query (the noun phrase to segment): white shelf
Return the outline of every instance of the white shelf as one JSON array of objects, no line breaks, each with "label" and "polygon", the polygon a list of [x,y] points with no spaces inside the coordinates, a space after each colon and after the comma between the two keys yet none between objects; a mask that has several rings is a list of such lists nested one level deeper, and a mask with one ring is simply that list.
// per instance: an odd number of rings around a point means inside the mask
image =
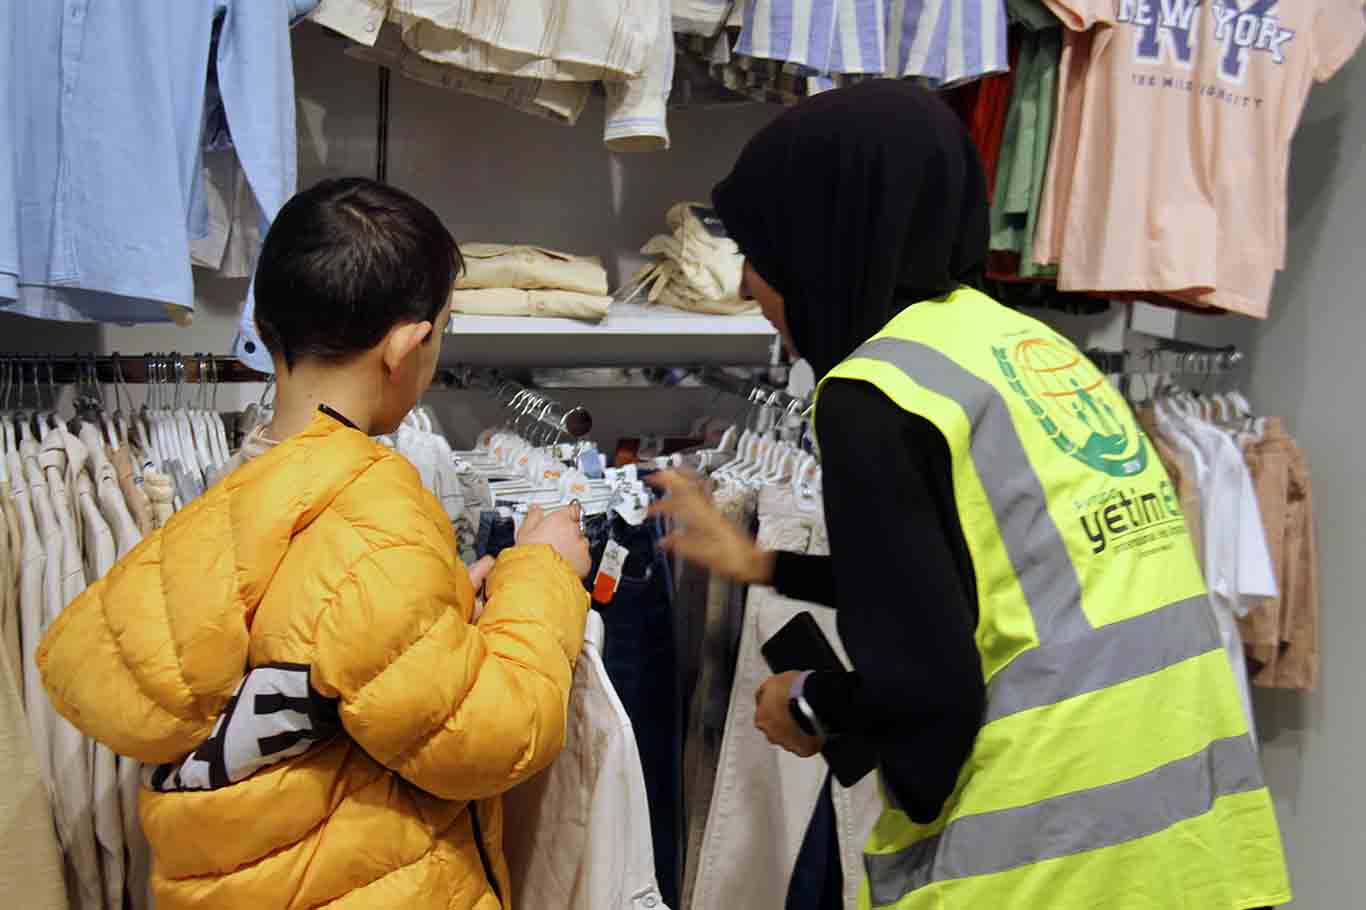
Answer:
[{"label": "white shelf", "polygon": [[557,318],[454,315],[443,348],[442,362],[449,364],[508,366],[611,366],[711,364],[763,365],[769,362],[776,332],[763,316],[714,316],[628,303],[613,305],[608,317],[599,323]]}]

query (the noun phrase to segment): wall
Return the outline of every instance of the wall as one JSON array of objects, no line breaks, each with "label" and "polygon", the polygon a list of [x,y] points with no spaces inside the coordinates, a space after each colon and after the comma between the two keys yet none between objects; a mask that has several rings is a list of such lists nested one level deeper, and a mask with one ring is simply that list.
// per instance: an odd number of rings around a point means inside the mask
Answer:
[{"label": "wall", "polygon": [[1322,575],[1322,682],[1316,694],[1257,693],[1256,710],[1265,740],[1264,765],[1278,805],[1298,897],[1295,906],[1307,910],[1335,910],[1363,905],[1360,863],[1366,840],[1366,788],[1360,781],[1366,753],[1366,692],[1360,669],[1366,646],[1366,611],[1358,601],[1366,587],[1366,563],[1362,558],[1366,527],[1366,490],[1361,471],[1366,429],[1359,397],[1366,386],[1366,299],[1362,257],[1366,231],[1366,54],[1360,54],[1333,81],[1315,89],[1294,144],[1290,180],[1289,266],[1277,283],[1271,318],[1264,323],[1184,318],[1182,337],[1243,345],[1250,355],[1245,388],[1260,413],[1283,415],[1310,459],[1316,496]]}]

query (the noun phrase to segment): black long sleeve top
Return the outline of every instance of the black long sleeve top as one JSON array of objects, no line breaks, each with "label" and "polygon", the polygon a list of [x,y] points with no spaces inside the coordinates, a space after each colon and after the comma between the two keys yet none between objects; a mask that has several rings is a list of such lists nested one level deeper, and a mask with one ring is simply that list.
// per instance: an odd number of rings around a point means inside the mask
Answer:
[{"label": "black long sleeve top", "polygon": [[850,673],[813,673],[804,690],[809,704],[829,731],[862,736],[878,745],[884,781],[911,819],[925,824],[938,817],[972,748],[984,712],[985,686],[974,634],[978,617],[975,578],[954,498],[948,445],[934,424],[897,406],[871,384],[835,379],[822,392],[819,423],[826,517],[831,553],[828,557],[778,553],[773,586],[786,596],[836,607],[840,637],[855,669]]}]

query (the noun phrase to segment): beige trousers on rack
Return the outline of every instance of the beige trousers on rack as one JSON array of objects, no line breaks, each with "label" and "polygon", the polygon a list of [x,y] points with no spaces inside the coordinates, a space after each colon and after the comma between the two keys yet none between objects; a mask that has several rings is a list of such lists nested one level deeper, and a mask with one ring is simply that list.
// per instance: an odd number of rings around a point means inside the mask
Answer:
[{"label": "beige trousers on rack", "polygon": [[[809,610],[843,657],[832,608],[785,599],[769,588],[754,587],[750,590],[715,787],[706,825],[690,907],[694,910],[737,907],[747,910],[783,910],[788,887],[800,848],[829,770],[822,758],[801,759],[772,746],[755,727],[755,692],[770,674],[759,648],[798,613]],[[846,910],[857,908],[857,893],[863,873],[862,848],[883,807],[875,775],[870,775],[852,789],[832,785],[843,873]],[[766,548],[816,554],[828,554],[828,543],[819,502],[805,509],[788,487],[768,487],[760,493],[760,544]]]}]

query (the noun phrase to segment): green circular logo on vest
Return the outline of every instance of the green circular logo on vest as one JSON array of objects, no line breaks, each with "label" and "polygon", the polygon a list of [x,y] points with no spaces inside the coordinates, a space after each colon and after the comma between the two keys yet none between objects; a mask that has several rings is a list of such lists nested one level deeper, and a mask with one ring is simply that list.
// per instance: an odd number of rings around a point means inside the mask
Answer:
[{"label": "green circular logo on vest", "polygon": [[995,348],[996,357],[1012,388],[1024,398],[1036,420],[1060,450],[1096,471],[1115,477],[1129,477],[1140,473],[1147,468],[1148,454],[1145,440],[1125,402],[1101,372],[1074,347],[1058,339],[1030,337],[1015,343],[1012,349]]}]

